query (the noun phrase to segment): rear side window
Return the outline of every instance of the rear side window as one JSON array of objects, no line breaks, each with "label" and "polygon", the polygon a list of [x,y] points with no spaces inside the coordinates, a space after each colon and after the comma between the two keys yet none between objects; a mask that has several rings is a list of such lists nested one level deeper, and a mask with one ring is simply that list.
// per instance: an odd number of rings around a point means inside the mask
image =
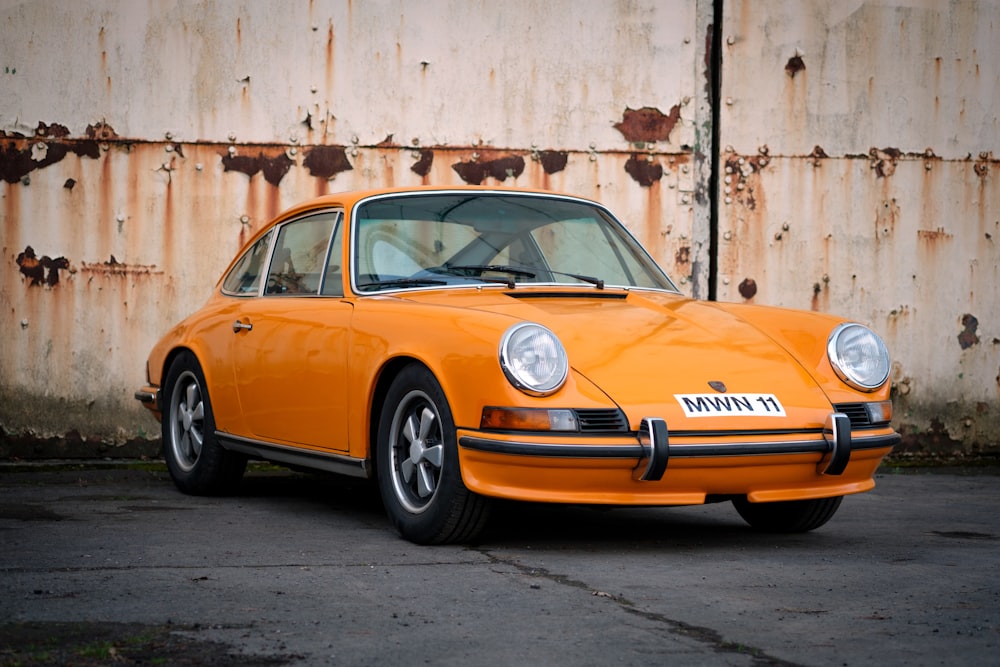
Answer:
[{"label": "rear side window", "polygon": [[261,274],[266,263],[266,257],[273,231],[267,233],[249,248],[229,272],[224,280],[222,288],[224,292],[237,295],[258,294],[261,280]]}]

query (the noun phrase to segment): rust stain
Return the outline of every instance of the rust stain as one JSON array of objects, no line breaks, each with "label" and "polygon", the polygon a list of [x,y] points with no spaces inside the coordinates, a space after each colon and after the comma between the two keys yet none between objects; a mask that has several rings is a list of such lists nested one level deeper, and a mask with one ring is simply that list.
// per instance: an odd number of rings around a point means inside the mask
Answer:
[{"label": "rust stain", "polygon": [[86,134],[88,138],[101,142],[117,140],[119,137],[115,130],[105,122],[101,121],[92,125],[88,125],[86,129]]},{"label": "rust stain", "polygon": [[917,234],[918,238],[930,242],[932,242],[944,239],[949,239],[953,238],[953,235],[944,231],[943,227],[939,227],[935,230],[917,230]]},{"label": "rust stain", "polygon": [[977,335],[978,319],[970,314],[964,314],[961,319],[961,323],[964,329],[958,336],[958,339],[961,349],[965,350],[980,342],[979,336]]},{"label": "rust stain", "polygon": [[792,79],[800,72],[805,70],[806,66],[801,56],[797,54],[790,58],[785,67],[785,71]]},{"label": "rust stain", "polygon": [[64,257],[60,257],[53,259],[47,256],[38,258],[32,246],[27,246],[24,251],[19,254],[16,259],[20,272],[30,281],[28,286],[45,285],[53,287],[59,283],[59,270],[71,270],[68,260]]},{"label": "rust stain", "polygon": [[340,146],[315,146],[307,152],[303,164],[310,172],[312,176],[328,180],[333,178],[339,173],[354,169],[347,157],[345,148]]},{"label": "rust stain", "polygon": [[466,162],[459,162],[452,165],[452,169],[468,184],[476,185],[481,184],[488,176],[503,182],[509,177],[516,178],[523,173],[525,165],[523,157],[516,155],[498,155],[492,158],[487,154]]},{"label": "rust stain", "polygon": [[680,105],[674,105],[668,115],[654,107],[643,107],[639,109],[626,108],[621,121],[613,125],[619,131],[627,141],[634,143],[647,142],[668,141],[670,133],[680,118]]},{"label": "rust stain", "polygon": [[538,159],[546,174],[553,174],[563,171],[567,165],[568,161],[568,153],[564,151],[545,150],[539,153]]},{"label": "rust stain", "polygon": [[625,170],[636,182],[645,187],[648,187],[662,178],[663,174],[663,167],[658,162],[652,161],[646,156],[640,156],[634,152],[625,163]]},{"label": "rust stain", "polygon": [[869,156],[871,160],[871,168],[875,171],[877,178],[885,178],[893,175],[897,164],[902,153],[899,149],[890,147],[879,149],[874,147],[869,150]]},{"label": "rust stain", "polygon": [[675,264],[680,265],[689,264],[691,260],[690,255],[690,246],[681,246],[675,254]]},{"label": "rust stain", "polygon": [[40,121],[35,131],[35,136],[42,138],[63,138],[69,136],[70,132],[66,126],[56,123],[49,125]]},{"label": "rust stain", "polygon": [[422,177],[426,177],[430,172],[434,158],[434,152],[428,149],[420,150],[420,157],[411,167],[411,171]]},{"label": "rust stain", "polygon": [[0,131],[0,179],[11,184],[17,183],[30,184],[26,177],[33,171],[42,169],[60,162],[71,153],[81,157],[96,159],[100,157],[101,153],[98,142],[92,139],[75,140],[66,138],[70,132],[63,124],[39,122],[33,137],[27,137],[23,134]]},{"label": "rust stain", "polygon": [[90,264],[83,262],[80,269],[81,273],[111,275],[130,275],[163,274],[163,270],[157,270],[156,265],[149,265],[129,264],[120,262],[111,254],[109,260],[104,262]]},{"label": "rust stain", "polygon": [[757,207],[755,180],[751,178],[769,164],[770,160],[768,145],[759,147],[757,156],[743,156],[731,153],[726,159],[724,171],[725,192],[727,197],[744,206],[749,210],[754,211]]},{"label": "rust stain", "polygon": [[981,152],[979,155],[979,159],[974,165],[974,171],[981,179],[985,179],[989,175],[990,169],[989,159],[991,154],[987,152]]},{"label": "rust stain", "polygon": [[739,284],[738,289],[739,292],[744,299],[751,300],[757,293],[757,285],[754,279],[750,278],[746,278]]},{"label": "rust stain", "polygon": [[883,201],[876,213],[876,223],[875,235],[876,241],[884,237],[887,238],[893,234],[896,223],[900,215],[900,209],[895,198]]},{"label": "rust stain", "polygon": [[255,156],[223,154],[222,161],[225,171],[234,171],[244,173],[251,178],[259,172],[263,173],[265,180],[273,186],[277,187],[294,162],[280,149],[270,150],[271,156],[262,150]]}]

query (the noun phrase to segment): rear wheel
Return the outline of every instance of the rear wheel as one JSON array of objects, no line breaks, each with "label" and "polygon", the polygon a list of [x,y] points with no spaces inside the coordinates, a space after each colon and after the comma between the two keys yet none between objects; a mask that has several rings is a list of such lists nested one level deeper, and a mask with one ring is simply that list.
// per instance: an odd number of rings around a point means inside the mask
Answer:
[{"label": "rear wheel", "polygon": [[404,538],[420,544],[436,544],[471,541],[487,522],[489,500],[469,491],[462,482],[458,459],[456,436],[452,415],[443,391],[431,372],[418,363],[403,369],[390,386],[379,422],[377,449],[378,483],[385,508],[392,523]]},{"label": "rear wheel", "polygon": [[189,352],[182,352],[172,363],[166,377],[164,410],[162,418],[163,451],[169,472],[175,484],[182,492],[195,495],[209,495],[226,493],[235,489],[244,473],[247,461],[245,456],[224,450],[215,436],[215,423],[203,373],[197,359]]},{"label": "rear wheel", "polygon": [[832,518],[842,502],[842,497],[778,502],[752,503],[745,498],[734,499],[733,503],[740,516],[753,528],[768,532],[780,532],[785,533],[806,532],[820,527]]}]

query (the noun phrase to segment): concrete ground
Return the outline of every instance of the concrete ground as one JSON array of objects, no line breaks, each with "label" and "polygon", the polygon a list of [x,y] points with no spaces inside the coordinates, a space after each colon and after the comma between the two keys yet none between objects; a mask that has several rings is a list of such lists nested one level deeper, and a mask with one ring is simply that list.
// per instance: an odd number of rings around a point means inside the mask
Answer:
[{"label": "concrete ground", "polygon": [[832,522],[809,535],[775,536],[749,531],[729,504],[682,508],[610,510],[530,505],[503,506],[479,544],[420,548],[395,536],[372,489],[355,481],[259,467],[248,475],[237,497],[197,498],[177,493],[160,464],[109,462],[100,465],[0,464],[0,665],[105,664],[233,665],[653,665],[909,665],[1000,664],[1000,470],[882,471],[873,492],[847,498]]}]

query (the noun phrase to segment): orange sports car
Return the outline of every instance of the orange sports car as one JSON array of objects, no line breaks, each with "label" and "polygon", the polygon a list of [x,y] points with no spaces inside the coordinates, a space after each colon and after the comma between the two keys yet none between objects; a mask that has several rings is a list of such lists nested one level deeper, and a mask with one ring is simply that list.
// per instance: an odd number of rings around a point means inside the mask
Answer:
[{"label": "orange sports car", "polygon": [[295,206],[261,229],[229,266],[206,305],[171,329],[153,348],[147,366],[147,383],[135,396],[160,419],[166,464],[179,490],[196,495],[232,491],[250,458],[376,479],[388,516],[402,536],[419,544],[469,541],[485,526],[492,499],[603,505],[664,506],[729,501],[752,527],[773,531],[807,531],[827,523],[845,496],[874,488],[873,473],[900,438],[890,426],[889,357],[882,339],[866,326],[819,313],[693,300],[684,296],[609,210],[594,201],[549,193],[497,188],[454,187],[397,189],[327,195]]}]

